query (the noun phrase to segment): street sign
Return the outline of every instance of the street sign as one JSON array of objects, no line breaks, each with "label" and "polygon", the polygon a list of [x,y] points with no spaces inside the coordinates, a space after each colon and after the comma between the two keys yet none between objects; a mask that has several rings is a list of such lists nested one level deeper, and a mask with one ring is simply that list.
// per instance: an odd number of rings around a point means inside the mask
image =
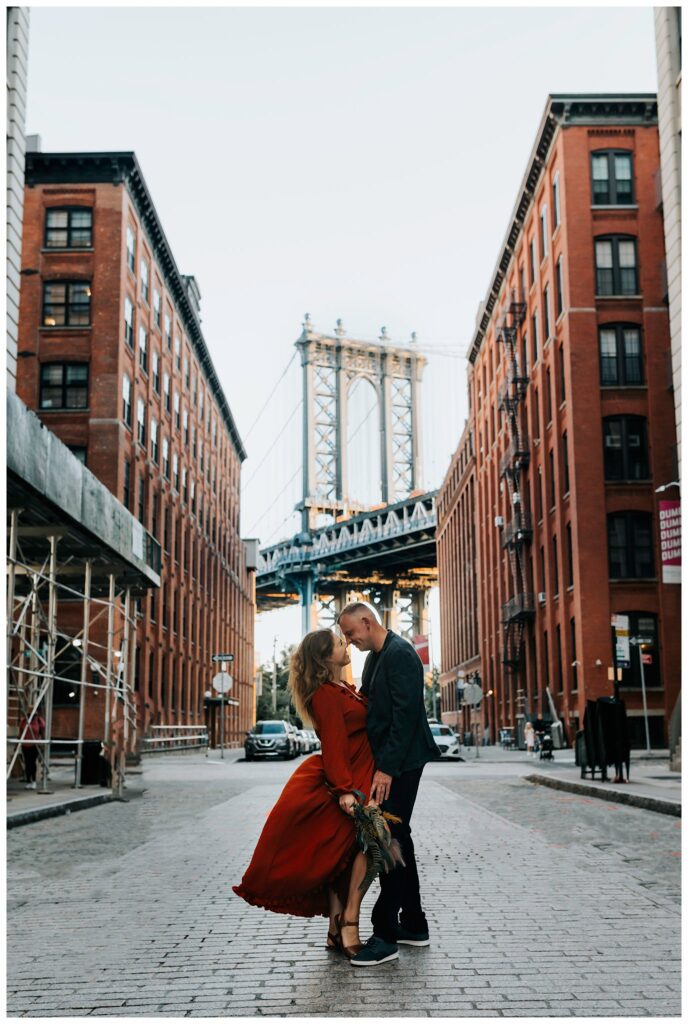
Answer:
[{"label": "street sign", "polygon": [[632,637],[629,642],[635,646],[638,645],[653,645],[654,642],[652,638],[638,637]]},{"label": "street sign", "polygon": [[482,687],[474,683],[469,683],[464,687],[463,694],[463,698],[465,703],[473,705],[481,702],[483,695]]},{"label": "street sign", "polygon": [[234,654],[214,654],[212,657],[212,661],[215,663],[228,662],[233,662],[234,658]]},{"label": "street sign", "polygon": [[615,643],[616,663],[617,667],[624,668],[630,668],[630,649],[629,645],[630,629],[629,616],[625,615],[616,614],[612,616],[612,626],[615,632]]},{"label": "street sign", "polygon": [[233,677],[224,672],[219,672],[213,677],[212,684],[213,688],[220,694],[225,694],[231,690],[233,683]]}]

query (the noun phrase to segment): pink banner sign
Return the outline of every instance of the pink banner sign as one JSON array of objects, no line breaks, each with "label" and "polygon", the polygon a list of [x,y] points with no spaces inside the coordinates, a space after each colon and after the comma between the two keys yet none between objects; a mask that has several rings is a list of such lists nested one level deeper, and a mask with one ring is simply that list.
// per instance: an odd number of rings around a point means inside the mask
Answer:
[{"label": "pink banner sign", "polygon": [[672,583],[681,584],[681,524],[680,501],[676,500],[661,500],[659,505],[660,542],[663,583]]}]

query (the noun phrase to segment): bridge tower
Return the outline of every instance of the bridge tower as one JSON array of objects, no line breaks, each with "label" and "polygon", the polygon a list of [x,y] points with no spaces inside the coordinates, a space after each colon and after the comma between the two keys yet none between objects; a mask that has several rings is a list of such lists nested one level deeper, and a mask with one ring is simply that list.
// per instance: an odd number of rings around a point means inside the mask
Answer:
[{"label": "bridge tower", "polygon": [[[416,334],[412,335],[409,345],[393,345],[384,326],[377,341],[365,341],[348,338],[340,319],[331,335],[316,332],[307,313],[300,338],[295,343],[300,353],[303,377],[303,497],[297,508],[301,513],[301,540],[306,545],[314,529],[340,521],[367,508],[349,492],[347,447],[349,399],[354,383],[363,378],[374,388],[379,414],[379,454],[381,503],[385,506],[404,499],[422,487],[422,451],[420,386],[426,359],[415,350]],[[382,621],[406,634],[426,632],[427,589],[401,595],[392,584],[365,597],[380,608]],[[299,581],[304,633],[320,624],[329,626],[347,601],[363,593],[343,584],[327,594],[319,592],[317,566],[304,571]]]}]

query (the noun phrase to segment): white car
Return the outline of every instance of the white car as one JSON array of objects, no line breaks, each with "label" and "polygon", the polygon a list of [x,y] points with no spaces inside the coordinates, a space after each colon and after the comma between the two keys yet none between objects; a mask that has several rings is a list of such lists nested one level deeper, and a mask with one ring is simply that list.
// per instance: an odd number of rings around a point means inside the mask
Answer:
[{"label": "white car", "polygon": [[434,740],[440,751],[442,759],[459,759],[461,752],[459,738],[449,726],[438,723],[430,723],[430,727]]}]

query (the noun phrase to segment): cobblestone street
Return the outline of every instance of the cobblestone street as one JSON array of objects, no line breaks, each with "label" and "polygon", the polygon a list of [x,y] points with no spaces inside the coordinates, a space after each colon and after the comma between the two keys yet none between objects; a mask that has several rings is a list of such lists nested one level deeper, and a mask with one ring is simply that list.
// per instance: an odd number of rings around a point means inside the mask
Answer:
[{"label": "cobblestone street", "polygon": [[[8,833],[8,1014],[12,1016],[464,1016],[667,1016],[680,1014],[680,819],[534,786],[523,779],[530,767],[522,763],[436,764],[426,769],[414,817],[414,833],[432,939],[431,948],[400,948],[400,961],[358,972],[341,957],[323,949],[327,922],[273,915],[244,904],[229,887],[240,880],[265,817],[295,764],[249,764],[190,755],[147,762],[143,776],[130,780],[130,802],[109,804],[15,829]],[[363,904],[362,931],[364,938],[377,883]]]}]

